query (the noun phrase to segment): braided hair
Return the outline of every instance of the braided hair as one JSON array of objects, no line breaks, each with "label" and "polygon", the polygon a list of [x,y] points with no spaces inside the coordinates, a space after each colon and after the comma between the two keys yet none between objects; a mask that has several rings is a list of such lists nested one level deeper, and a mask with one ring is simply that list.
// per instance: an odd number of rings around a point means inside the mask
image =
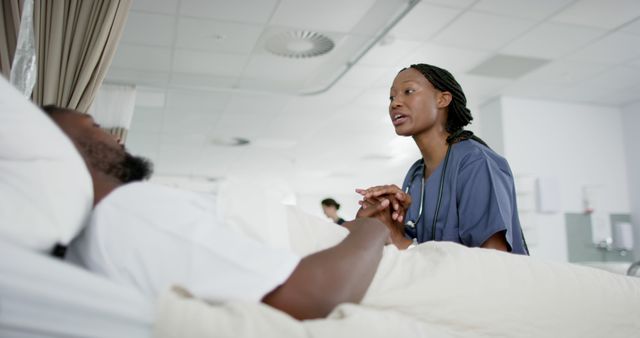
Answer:
[{"label": "braided hair", "polygon": [[429,64],[414,64],[409,67],[419,71],[437,90],[444,91],[451,93],[452,99],[448,107],[448,114],[446,124],[446,130],[450,135],[447,139],[448,144],[456,143],[462,140],[472,139],[488,147],[486,143],[471,132],[463,129],[467,125],[473,120],[471,112],[466,106],[467,102],[466,97],[460,85],[449,71]]}]

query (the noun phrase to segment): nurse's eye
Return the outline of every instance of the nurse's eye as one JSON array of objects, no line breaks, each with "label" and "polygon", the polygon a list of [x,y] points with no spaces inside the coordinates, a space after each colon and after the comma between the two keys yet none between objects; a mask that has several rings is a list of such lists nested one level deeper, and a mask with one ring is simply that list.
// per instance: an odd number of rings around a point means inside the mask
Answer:
[{"label": "nurse's eye", "polygon": [[390,96],[389,99],[391,101],[393,101],[395,97],[394,96]]},{"label": "nurse's eye", "polygon": [[414,91],[415,93],[415,90],[411,88],[407,89],[405,89],[404,93],[405,95],[409,95],[413,93]]}]

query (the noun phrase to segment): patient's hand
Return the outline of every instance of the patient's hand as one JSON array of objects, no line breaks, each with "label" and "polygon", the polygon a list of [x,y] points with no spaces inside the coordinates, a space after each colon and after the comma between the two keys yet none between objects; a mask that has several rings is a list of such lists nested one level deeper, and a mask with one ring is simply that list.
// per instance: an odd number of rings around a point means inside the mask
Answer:
[{"label": "patient's hand", "polygon": [[363,198],[360,204],[365,201],[374,199],[378,200],[382,198],[389,199],[391,208],[391,216],[393,220],[402,223],[404,219],[407,210],[411,203],[411,196],[395,185],[383,185],[379,186],[376,186],[365,189],[356,189],[357,193],[361,194]]},{"label": "patient's hand", "polygon": [[386,225],[390,232],[389,238],[387,244],[392,243],[400,249],[406,249],[411,244],[411,240],[407,239],[404,235],[404,224],[392,217],[393,210],[390,208],[394,203],[398,203],[398,201],[394,201],[395,197],[389,195],[389,198],[371,198],[359,202],[361,206],[356,215],[356,218],[376,218]]}]

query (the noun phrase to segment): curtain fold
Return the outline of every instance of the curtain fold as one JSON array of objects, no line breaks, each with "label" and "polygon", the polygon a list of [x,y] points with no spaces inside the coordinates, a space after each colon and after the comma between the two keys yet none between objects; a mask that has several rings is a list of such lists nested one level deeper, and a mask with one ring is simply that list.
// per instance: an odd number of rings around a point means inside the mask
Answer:
[{"label": "curtain fold", "polygon": [[2,0],[0,3],[0,71],[5,78],[9,81],[11,67],[15,53],[19,29],[22,10],[22,5],[23,1],[19,0]]},{"label": "curtain fold", "polygon": [[136,87],[132,85],[125,85],[104,83],[99,89],[91,106],[88,112],[105,130],[119,139],[122,144],[125,142],[128,130],[130,127],[134,111],[136,98]]},{"label": "curtain fold", "polygon": [[35,0],[34,9],[34,28],[38,45],[37,57],[39,70],[32,100],[39,105],[53,104],[83,112],[87,112],[105,76],[114,55],[123,30],[132,0],[107,0],[97,1],[75,0]]}]

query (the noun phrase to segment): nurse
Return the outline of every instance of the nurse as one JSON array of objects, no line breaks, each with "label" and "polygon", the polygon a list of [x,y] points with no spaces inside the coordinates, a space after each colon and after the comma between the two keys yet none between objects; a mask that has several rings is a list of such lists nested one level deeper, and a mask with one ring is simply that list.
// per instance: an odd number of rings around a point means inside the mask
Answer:
[{"label": "nurse", "polygon": [[406,247],[410,242],[419,243],[430,241],[452,241],[471,247],[491,248],[521,254],[528,254],[518,216],[513,176],[507,161],[488,147],[485,143],[471,132],[463,129],[472,119],[470,111],[466,106],[466,97],[461,87],[452,75],[446,70],[428,64],[415,64],[400,71],[394,79],[390,92],[389,114],[396,133],[401,136],[411,136],[423,156],[409,168],[401,188],[394,185],[387,185],[355,190],[364,197],[360,204],[365,208],[384,202],[392,220],[391,229],[400,229],[404,236],[403,241],[394,241],[398,247]]}]

